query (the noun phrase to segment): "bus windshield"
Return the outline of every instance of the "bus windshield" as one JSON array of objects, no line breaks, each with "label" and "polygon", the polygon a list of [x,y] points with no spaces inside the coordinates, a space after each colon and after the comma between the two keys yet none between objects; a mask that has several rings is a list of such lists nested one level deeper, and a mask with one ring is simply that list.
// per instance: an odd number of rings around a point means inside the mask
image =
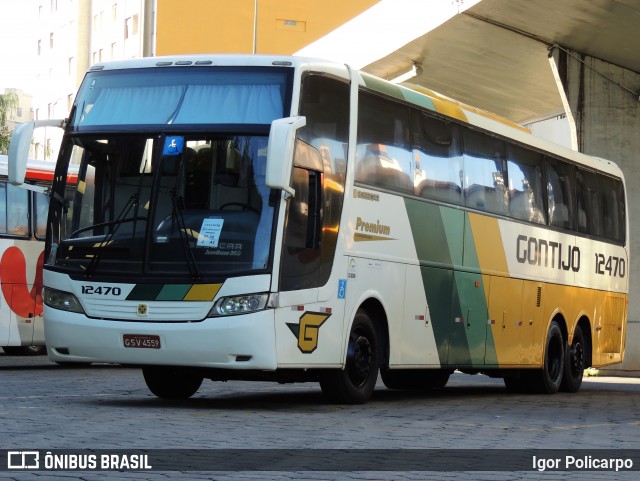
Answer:
[{"label": "bus windshield", "polygon": [[268,125],[275,119],[283,117],[288,96],[287,81],[289,69],[271,68],[183,67],[172,67],[165,69],[139,69],[90,72],[85,78],[78,94],[76,111],[71,121],[71,128],[75,130],[88,130],[102,129],[107,126],[111,129],[128,130],[134,125],[218,125],[223,124]]},{"label": "bus windshield", "polygon": [[51,217],[55,266],[92,277],[98,265],[100,274],[161,274],[171,276],[210,277],[267,270],[274,210],[269,204],[270,189],[265,187],[265,169],[268,136],[264,135],[241,136],[225,135],[113,135],[73,137],[63,156],[80,162],[77,187],[72,198],[57,203],[60,215]]},{"label": "bus windshield", "polygon": [[88,277],[115,276],[166,276],[175,279],[220,279],[227,276],[265,272],[269,269],[271,236],[275,210],[269,203],[270,190],[265,185],[267,142],[271,122],[288,114],[290,107],[292,69],[279,67],[191,67],[119,69],[89,72],[82,84],[71,117],[59,165],[79,167],[75,194],[63,202],[62,185],[53,186],[59,193],[52,209],[50,265],[64,271]]}]

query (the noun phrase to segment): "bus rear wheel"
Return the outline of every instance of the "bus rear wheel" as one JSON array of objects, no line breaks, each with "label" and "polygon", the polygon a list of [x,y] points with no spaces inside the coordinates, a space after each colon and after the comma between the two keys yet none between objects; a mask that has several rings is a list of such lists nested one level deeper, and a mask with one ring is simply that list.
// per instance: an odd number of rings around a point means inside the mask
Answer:
[{"label": "bus rear wheel", "polygon": [[535,377],[537,391],[541,393],[552,394],[557,392],[561,385],[565,368],[564,362],[565,354],[565,344],[560,327],[556,321],[552,321],[549,327],[546,341],[543,368],[537,372]]},{"label": "bus rear wheel", "polygon": [[360,404],[366,402],[370,397],[375,387],[379,369],[378,344],[375,326],[365,310],[359,310],[354,319],[348,342],[345,370],[328,370],[320,376],[320,385],[323,393],[331,402],[350,404]]},{"label": "bus rear wheel", "polygon": [[146,367],[142,369],[144,378],[148,388],[155,395],[160,398],[167,399],[186,399],[191,397],[199,388],[204,378],[195,374],[185,369],[173,367]]},{"label": "bus rear wheel", "polygon": [[567,342],[564,364],[564,370],[562,383],[560,389],[565,392],[573,393],[578,391],[581,387],[585,365],[585,355],[586,349],[584,337],[580,326],[577,326],[574,332],[573,339],[570,346]]}]

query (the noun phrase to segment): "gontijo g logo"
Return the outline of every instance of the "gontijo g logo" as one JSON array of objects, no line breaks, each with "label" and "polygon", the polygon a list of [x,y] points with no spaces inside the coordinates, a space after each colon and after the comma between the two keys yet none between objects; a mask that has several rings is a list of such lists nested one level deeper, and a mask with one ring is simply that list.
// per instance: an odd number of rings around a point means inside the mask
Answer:
[{"label": "gontijo g logo", "polygon": [[300,318],[299,324],[287,323],[287,325],[292,332],[298,339],[298,347],[302,353],[308,354],[314,352],[318,345],[319,329],[322,324],[332,315],[330,314],[317,312],[305,312]]}]

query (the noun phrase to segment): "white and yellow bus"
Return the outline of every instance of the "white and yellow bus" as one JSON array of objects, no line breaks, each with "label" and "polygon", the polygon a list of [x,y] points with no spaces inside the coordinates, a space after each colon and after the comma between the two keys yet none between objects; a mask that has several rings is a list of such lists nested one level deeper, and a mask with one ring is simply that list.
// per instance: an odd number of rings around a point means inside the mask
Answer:
[{"label": "white and yellow bus", "polygon": [[[536,139],[521,127],[426,91],[398,86],[338,64],[296,57],[204,55],[145,59],[99,64],[88,71],[67,121],[57,169],[48,228],[48,256],[44,268],[45,328],[49,357],[58,362],[105,362],[141,366],[148,387],[158,397],[185,398],[194,394],[204,380],[318,381],[329,400],[358,404],[370,398],[379,374],[388,388],[425,389],[444,386],[453,370],[504,377],[507,389],[546,392],[579,390],[584,368],[622,362],[624,351],[629,267],[627,214],[623,174],[616,165]],[[23,126],[12,140],[13,181],[20,184],[25,146],[34,123]],[[80,167],[73,200],[62,202],[67,168],[76,162]]]},{"label": "white and yellow bus", "polygon": [[[7,355],[30,355],[45,354],[45,344],[43,324],[42,279],[43,253],[45,241],[49,197],[41,193],[17,187],[7,181],[7,156],[1,155],[0,160],[0,345]],[[51,186],[55,162],[29,160],[26,175],[27,185]]]}]

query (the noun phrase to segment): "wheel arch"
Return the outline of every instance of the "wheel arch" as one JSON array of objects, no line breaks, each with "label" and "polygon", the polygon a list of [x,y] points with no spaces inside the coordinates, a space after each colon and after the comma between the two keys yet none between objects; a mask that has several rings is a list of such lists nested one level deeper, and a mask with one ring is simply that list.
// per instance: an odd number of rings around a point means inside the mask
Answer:
[{"label": "wheel arch", "polygon": [[371,297],[361,302],[356,311],[364,309],[372,321],[375,327],[378,340],[378,351],[381,368],[388,366],[389,362],[390,345],[388,321],[388,317],[385,309],[380,300],[374,297]]},{"label": "wheel arch", "polygon": [[592,338],[592,332],[591,325],[590,321],[586,315],[582,315],[575,326],[580,328],[584,337],[584,341],[586,345],[585,354],[585,367],[592,367],[592,351],[593,347]]},{"label": "wheel arch", "polygon": [[551,323],[555,321],[558,325],[562,333],[563,339],[566,343],[568,340],[568,330],[566,320],[564,314],[561,312],[556,312],[551,319],[548,324],[545,333],[545,340],[546,338],[546,334],[549,330]]}]

